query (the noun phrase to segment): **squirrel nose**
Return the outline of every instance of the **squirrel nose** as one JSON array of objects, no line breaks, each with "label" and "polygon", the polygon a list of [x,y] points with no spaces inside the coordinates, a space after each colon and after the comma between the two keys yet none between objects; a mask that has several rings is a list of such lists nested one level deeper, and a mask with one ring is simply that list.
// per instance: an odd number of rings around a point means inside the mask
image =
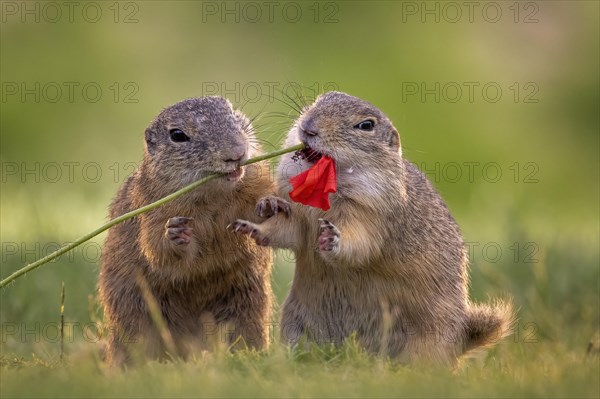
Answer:
[{"label": "squirrel nose", "polygon": [[318,134],[318,130],[315,125],[312,119],[309,119],[309,120],[302,122],[299,127],[301,131],[310,136],[317,136]]},{"label": "squirrel nose", "polygon": [[232,146],[232,148],[226,154],[224,158],[224,162],[228,163],[230,162],[234,162],[238,163],[245,157],[246,153],[246,146],[241,144],[240,145]]}]

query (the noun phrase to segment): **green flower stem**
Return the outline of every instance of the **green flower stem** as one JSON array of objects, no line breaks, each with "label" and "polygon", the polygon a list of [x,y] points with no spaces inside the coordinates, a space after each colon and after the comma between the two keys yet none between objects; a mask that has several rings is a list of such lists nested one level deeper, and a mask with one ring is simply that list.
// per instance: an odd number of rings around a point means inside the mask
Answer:
[{"label": "green flower stem", "polygon": [[[161,199],[142,207],[124,214],[118,217],[113,219],[100,227],[52,253],[18,270],[6,278],[0,281],[0,288],[4,287],[18,278],[60,256],[121,222],[151,210],[175,199],[216,178],[223,176],[222,172],[207,176]],[[303,149],[305,144],[299,144],[292,147],[279,150],[249,159],[243,165],[248,165],[279,156],[288,153]]]}]

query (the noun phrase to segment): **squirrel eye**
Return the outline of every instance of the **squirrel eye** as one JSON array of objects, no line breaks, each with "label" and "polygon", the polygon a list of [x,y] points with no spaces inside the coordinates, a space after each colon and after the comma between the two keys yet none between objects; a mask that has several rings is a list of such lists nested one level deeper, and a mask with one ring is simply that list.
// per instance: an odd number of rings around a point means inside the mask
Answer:
[{"label": "squirrel eye", "polygon": [[362,121],[358,124],[353,127],[355,128],[366,131],[371,131],[374,129],[375,123],[373,120],[369,119]]},{"label": "squirrel eye", "polygon": [[190,139],[182,130],[178,129],[172,129],[168,131],[170,132],[169,133],[172,141],[177,142],[182,142],[189,141]]}]

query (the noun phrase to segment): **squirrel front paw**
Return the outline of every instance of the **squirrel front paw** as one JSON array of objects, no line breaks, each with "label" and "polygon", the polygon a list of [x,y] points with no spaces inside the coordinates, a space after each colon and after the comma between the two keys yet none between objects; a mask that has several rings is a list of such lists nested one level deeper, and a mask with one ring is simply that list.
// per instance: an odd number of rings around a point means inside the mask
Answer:
[{"label": "squirrel front paw", "polygon": [[319,229],[320,233],[318,242],[319,244],[319,251],[327,253],[334,253],[338,251],[340,243],[340,232],[338,228],[330,222],[323,219],[319,219],[320,225]]},{"label": "squirrel front paw", "polygon": [[255,240],[256,244],[261,246],[265,246],[269,245],[269,239],[262,235],[257,225],[250,222],[244,220],[238,219],[229,225],[228,228],[234,232],[240,234],[244,234],[248,235]]},{"label": "squirrel front paw", "polygon": [[190,244],[192,233],[192,229],[188,223],[194,219],[187,217],[173,217],[168,220],[165,227],[166,227],[165,236],[172,242],[176,245]]},{"label": "squirrel front paw", "polygon": [[291,207],[290,203],[282,198],[274,196],[267,196],[260,199],[257,204],[256,209],[256,214],[261,217],[265,218],[269,218],[276,215],[280,212],[284,213],[286,217],[289,217],[291,213]]}]

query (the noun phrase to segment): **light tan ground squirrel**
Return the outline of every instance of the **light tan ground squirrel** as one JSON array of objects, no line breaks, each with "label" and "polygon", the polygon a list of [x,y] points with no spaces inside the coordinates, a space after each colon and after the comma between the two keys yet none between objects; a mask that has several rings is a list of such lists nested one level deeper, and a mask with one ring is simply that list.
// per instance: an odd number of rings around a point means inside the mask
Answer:
[{"label": "light tan ground squirrel", "polygon": [[103,248],[99,288],[110,336],[106,348],[108,362],[119,364],[130,359],[133,354],[154,358],[164,358],[167,346],[149,311],[148,302],[144,297],[149,292],[158,305],[162,317],[176,347],[176,355],[186,356],[192,349],[204,347],[206,343],[225,338],[226,346],[235,342],[242,346],[262,348],[268,344],[268,325],[271,316],[272,294],[270,285],[271,249],[257,246],[249,237],[232,236],[225,227],[240,214],[253,221],[256,201],[273,190],[265,162],[240,168],[241,163],[260,152],[249,120],[222,97],[189,98],[163,110],[145,131],[146,146],[142,163],[120,188],[110,208],[110,217],[113,218],[157,200],[208,174],[222,172],[225,176],[212,181],[173,201],[111,228]]},{"label": "light tan ground squirrel", "polygon": [[[402,157],[399,134],[388,118],[372,104],[341,92],[330,92],[320,96],[302,112],[287,136],[286,147],[302,142],[309,147],[297,156],[287,154],[280,162],[277,181],[280,198],[266,197],[259,202],[258,209],[263,216],[271,218],[260,224],[238,219],[232,226],[235,231],[251,235],[259,244],[293,249],[296,256],[296,268],[291,290],[282,310],[281,333],[284,341],[295,344],[304,336],[311,342],[340,344],[355,331],[358,342],[371,352],[387,355],[402,362],[430,362],[452,364],[465,352],[494,343],[509,332],[512,316],[510,304],[497,301],[492,305],[475,305],[468,300],[468,258],[460,231],[444,202],[428,180],[414,165]],[[290,177],[306,170],[322,155],[330,156],[336,164],[337,192],[331,195],[331,208],[327,211],[289,202]]]}]

